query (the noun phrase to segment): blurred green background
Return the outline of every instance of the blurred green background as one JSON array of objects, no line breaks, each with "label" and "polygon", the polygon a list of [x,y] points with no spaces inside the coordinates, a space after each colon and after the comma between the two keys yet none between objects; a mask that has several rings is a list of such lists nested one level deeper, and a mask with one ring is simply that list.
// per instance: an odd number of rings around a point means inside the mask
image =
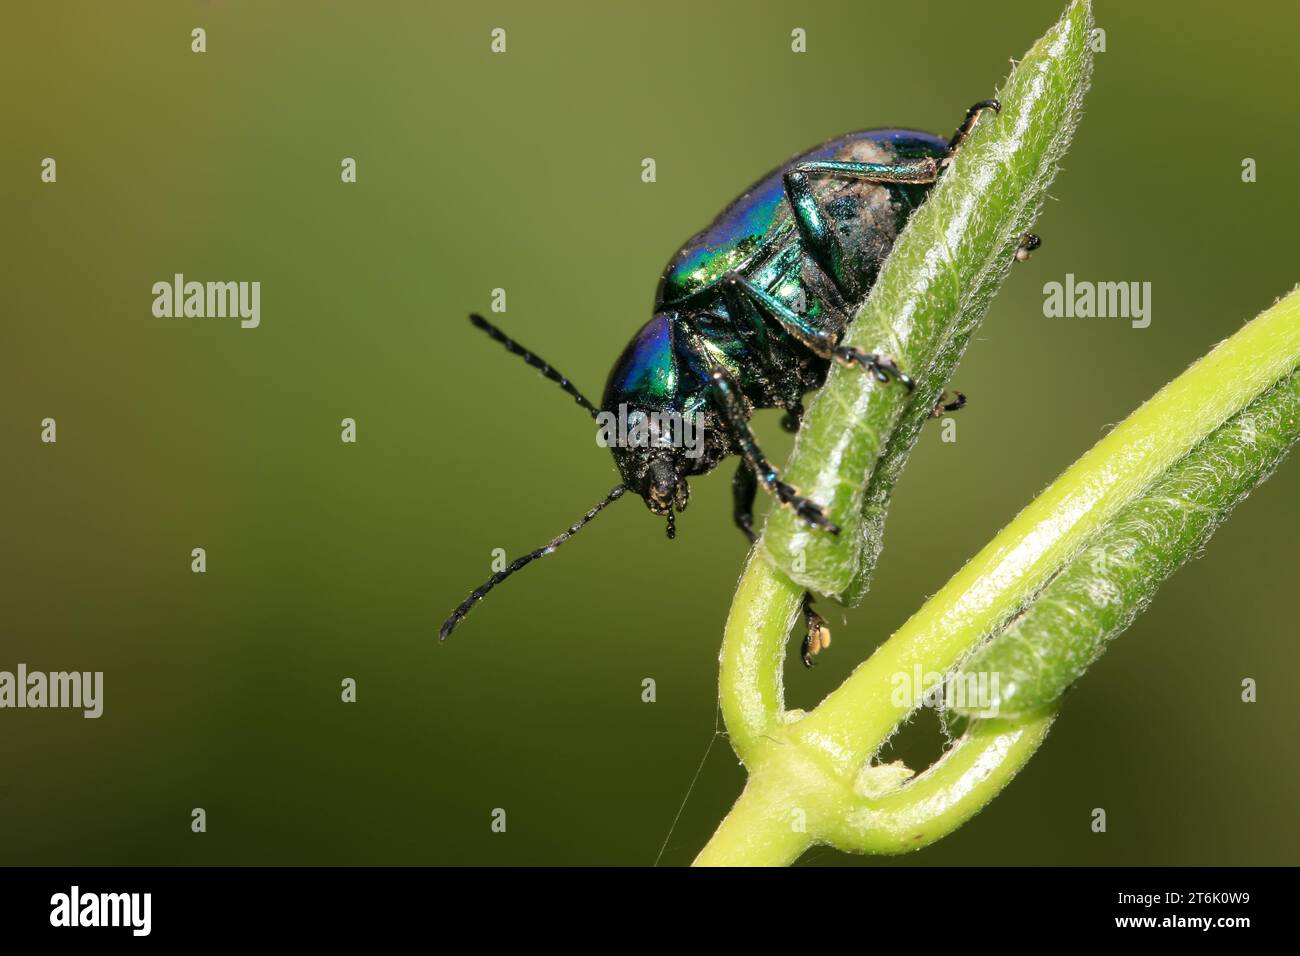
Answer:
[{"label": "blurred green background", "polygon": [[[20,3],[0,13],[0,77],[7,92],[0,169],[5,315],[1,333],[0,668],[104,670],[106,714],[96,722],[67,711],[0,711],[0,862],[65,864],[268,863],[648,864],[655,860],[715,728],[716,659],[722,624],[746,548],[730,519],[730,469],[698,481],[675,543],[638,502],[620,503],[562,551],[504,586],[442,647],[435,630],[450,609],[489,573],[492,548],[518,555],[564,529],[617,481],[611,460],[571,401],[465,323],[498,286],[509,294],[504,327],[598,398],[610,363],[649,313],[658,273],[676,248],[762,172],[824,138],[862,126],[909,125],[946,134],[1060,13],[1061,2],[811,3],[214,3]],[[812,673],[790,656],[789,704],[812,706],[1053,477],[1162,384],[1293,285],[1300,100],[1293,50],[1300,10],[1284,0],[1170,5],[1101,1],[1096,12],[1107,37],[1083,124],[1038,228],[1045,246],[1002,290],[954,382],[972,397],[952,445],[927,432],[897,494],[876,587],[862,609],[832,616],[836,643]],[[1286,683],[1300,668],[1293,607],[1300,463],[1292,462],[1251,499],[1077,688],[1043,751],[979,818],[905,863],[1296,863],[1299,717]],[[262,327],[243,331],[234,320],[153,318],[151,285],[178,272],[194,279],[261,281]],[[1096,281],[1151,281],[1153,322],[1044,319],[1042,285],[1070,273]],[[739,791],[743,772],[718,737],[662,859],[688,863]],[[770,411],[756,427],[778,462],[790,446]],[[915,758],[938,746],[923,720],[898,745]],[[804,863],[869,862],[818,849]],[[1239,703],[1245,676],[1260,681],[1259,703]],[[491,28],[507,29],[507,54],[489,53]],[[357,158],[358,183],[340,183],[341,158]],[[208,833],[190,833],[192,807],[207,809]],[[1091,808],[1107,809],[1109,832],[1090,832]],[[58,184],[38,180],[45,156],[57,158]],[[57,445],[39,442],[44,417],[58,420]],[[193,547],[207,548],[208,573],[190,573]],[[340,442],[341,418],[357,419],[358,443]],[[340,703],[342,678],[358,681],[358,703]],[[792,28],[807,30],[808,53],[790,53]],[[189,51],[193,27],[206,28],[208,53]],[[657,160],[658,182],[640,182],[642,158]],[[1258,183],[1241,183],[1244,157],[1258,161]],[[495,807],[508,811],[506,834],[489,830]],[[641,702],[643,678],[657,681],[657,703]]]}]

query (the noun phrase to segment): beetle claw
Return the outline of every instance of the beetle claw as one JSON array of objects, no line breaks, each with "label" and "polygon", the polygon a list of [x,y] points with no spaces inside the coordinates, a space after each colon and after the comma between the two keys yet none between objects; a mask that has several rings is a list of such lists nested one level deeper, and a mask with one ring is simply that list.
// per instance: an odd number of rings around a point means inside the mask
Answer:
[{"label": "beetle claw", "polygon": [[1024,262],[1028,260],[1032,252],[1036,250],[1041,246],[1042,242],[1041,238],[1035,234],[1030,233],[1026,233],[1022,236],[1015,253],[1015,260],[1018,262]]},{"label": "beetle claw", "polygon": [[986,99],[976,103],[969,108],[963,121],[954,134],[948,145],[947,155],[942,165],[946,166],[950,164],[960,148],[973,130],[984,110],[989,109],[1000,113],[1002,107],[999,99]]},{"label": "beetle claw", "polygon": [[967,403],[967,396],[959,390],[953,390],[951,400],[947,397],[950,393],[946,391],[941,393],[930,413],[931,418],[940,418],[946,413],[954,412],[963,408]]},{"label": "beetle claw", "polygon": [[810,600],[806,599],[804,607],[806,622],[806,633],[801,646],[801,658],[805,667],[810,668],[814,666],[813,657],[830,646],[831,640],[831,632],[824,618],[812,609]]},{"label": "beetle claw", "polygon": [[891,378],[903,385],[911,392],[915,386],[913,380],[900,369],[894,360],[876,353],[867,353],[854,347],[845,346],[835,349],[835,358],[845,365],[857,365],[865,369],[880,383],[887,383]]},{"label": "beetle claw", "polygon": [[828,519],[823,508],[815,502],[798,494],[793,487],[783,482],[778,482],[775,489],[778,497],[782,504],[792,508],[799,517],[811,526],[820,528],[834,535],[839,535],[840,527]]}]

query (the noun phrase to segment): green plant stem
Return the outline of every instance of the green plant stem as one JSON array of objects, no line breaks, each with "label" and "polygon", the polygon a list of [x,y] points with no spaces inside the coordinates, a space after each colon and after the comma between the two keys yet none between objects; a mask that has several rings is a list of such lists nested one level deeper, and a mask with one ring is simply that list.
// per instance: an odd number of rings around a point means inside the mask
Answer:
[{"label": "green plant stem", "polygon": [[947,676],[984,641],[1004,629],[1082,550],[1195,448],[1300,365],[1300,293],[1277,303],[1159,392],[1074,464],[984,548],[838,688],[810,713],[785,712],[781,679],[784,644],[806,588],[852,599],[865,592],[889,496],[922,421],[922,412],[950,371],[1009,264],[1018,233],[1028,226],[1074,129],[1090,72],[1088,0],[1074,0],[1056,26],[1026,55],[1000,92],[1004,113],[977,132],[902,234],[845,342],[896,356],[925,383],[909,405],[898,389],[881,388],[854,370],[835,369],[809,407],[786,476],[846,530],[838,539],[804,527],[786,509],[773,512],[742,576],[724,636],[720,682],[722,710],[735,748],[751,774],[743,795],[699,857],[697,863],[789,863],[811,844],[824,843],[859,852],[899,852],[929,844],[977,813],[1025,764],[1048,733],[1052,711],[973,721],[955,747],[918,777],[900,765],[872,765],[881,745],[921,703],[917,693],[896,695],[897,675]]},{"label": "green plant stem", "polygon": [[720,660],[720,705],[731,744],[738,757],[749,767],[756,747],[781,721],[784,709],[783,669],[787,636],[802,605],[803,591],[755,551],[751,553],[728,618]]},{"label": "green plant stem", "polygon": [[767,753],[732,810],[696,860],[695,865],[789,865],[814,843],[827,843],[846,850],[871,853],[903,853],[925,846],[955,830],[984,806],[1021,769],[1045,738],[1052,721],[1052,715],[1041,715],[1025,721],[980,720],[931,768],[895,790],[869,799],[854,793],[798,748],[787,747]]},{"label": "green plant stem", "polygon": [[[927,844],[979,810],[1023,765],[1044,737],[1051,718],[1043,714],[1016,721],[978,721],[967,734],[1005,733],[1002,744],[978,750],[978,737],[958,747],[975,746],[981,757],[970,766],[942,760],[911,783],[872,801],[854,791],[879,747],[917,704],[893,699],[894,675],[915,672],[947,674],[988,636],[995,633],[1120,512],[1235,415],[1300,366],[1300,293],[1298,289],[1263,313],[1176,378],[1093,447],[1024,510],[816,709],[805,716],[782,714],[779,656],[758,642],[783,641],[801,593],[799,586],[755,555],[745,570],[724,638],[723,661],[756,663],[723,679],[723,692],[745,694],[749,707],[723,702],[724,714],[744,714],[743,736],[751,778],[744,795],[698,862],[782,862],[799,840],[782,832],[795,808],[807,817],[807,843],[830,842],[845,849],[879,851]],[[748,678],[762,683],[762,688],[745,688]],[[757,832],[772,831],[767,842]]]},{"label": "green plant stem", "polygon": [[1009,717],[1050,708],[1151,601],[1162,582],[1202,548],[1220,522],[1277,467],[1300,435],[1300,373],[1292,373],[1223,425],[1127,507],[1037,595],[1028,610],[965,663],[959,682],[982,678],[996,688],[991,700],[977,702],[978,709],[995,709],[1000,716]]},{"label": "green plant stem", "polygon": [[911,618],[902,629],[791,732],[805,745],[818,749],[843,773],[851,773],[878,748],[908,711],[890,701],[890,675],[914,670],[945,673],[1017,611],[1093,535],[1155,479],[1222,424],[1300,364],[1300,293],[1292,293],[1226,340],[1154,396],[1094,446],[1029,505]]},{"label": "green plant stem", "polygon": [[906,425],[894,447],[894,459],[905,459],[923,420],[1013,262],[1020,238],[1032,225],[1077,124],[1091,72],[1091,8],[1087,0],[1074,0],[1058,23],[1033,46],[999,90],[1002,112],[985,116],[897,240],[864,305],[845,335],[844,344],[893,356],[921,385],[911,397],[895,385],[882,385],[856,368],[833,367],[825,384],[809,402],[784,479],[822,505],[843,531],[836,537],[808,527],[788,508],[770,514],[759,545],[790,578],[818,593],[845,596],[869,569],[878,551],[877,531],[863,522],[864,493],[884,448],[891,442],[901,419]]},{"label": "green plant stem", "polygon": [[697,866],[720,866],[743,865],[782,866],[791,864],[815,842],[814,831],[825,828],[825,816],[834,804],[837,787],[806,760],[800,761],[800,754],[792,753],[783,759],[770,755],[759,761],[750,772],[749,782],[731,811],[693,863]]},{"label": "green plant stem", "polygon": [[975,722],[938,762],[898,789],[875,798],[859,798],[848,803],[825,834],[828,843],[848,852],[897,854],[922,848],[949,834],[979,812],[1020,771],[1047,736],[1055,715],[1049,712],[1023,720],[982,720]]},{"label": "green plant stem", "polygon": [[[1056,26],[1034,46],[1001,89],[1002,113],[979,124],[957,161],[913,217],[896,244],[864,308],[849,332],[849,344],[898,355],[913,369],[927,369],[910,401],[897,385],[882,387],[858,369],[832,369],[829,381],[811,402],[792,457],[793,481],[801,481],[808,466],[819,474],[813,486],[837,489],[832,511],[846,528],[839,540],[803,527],[781,510],[773,512],[745,571],[727,625],[720,670],[720,698],[732,745],[746,763],[755,743],[783,720],[781,670],[785,639],[803,592],[793,582],[827,592],[867,576],[880,546],[871,536],[883,525],[883,505],[919,431],[1000,281],[1011,265],[1020,233],[1028,228],[1075,127],[1092,66],[1087,37],[1092,22],[1089,2],[1074,0]],[[866,506],[877,518],[862,521],[861,491],[887,438],[890,449]],[[793,558],[806,556],[802,572]]]}]

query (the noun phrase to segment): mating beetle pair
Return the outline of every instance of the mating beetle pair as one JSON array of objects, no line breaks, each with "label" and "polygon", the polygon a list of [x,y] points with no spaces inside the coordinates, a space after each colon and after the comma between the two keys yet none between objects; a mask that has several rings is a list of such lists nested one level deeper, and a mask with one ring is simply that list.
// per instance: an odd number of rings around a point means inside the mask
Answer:
[{"label": "mating beetle pair", "polygon": [[[889,357],[839,345],[849,322],[867,296],[900,231],[956,153],[984,111],[1001,109],[996,99],[974,104],[950,140],[909,129],[873,129],[840,136],[792,159],[757,182],[675,255],[660,279],[653,318],[639,330],[612,368],[599,409],[562,375],[476,314],[470,321],[565,390],[595,418],[607,414],[636,425],[639,439],[610,445],[623,482],[566,532],[493,575],[457,608],[440,629],[443,640],[493,587],[534,559],[551,553],[627,490],[640,495],[652,512],[666,518],[668,537],[675,535],[675,513],[685,510],[689,498],[688,477],[709,472],[731,453],[742,457],[733,482],[735,523],[753,541],[753,504],[759,485],[813,526],[838,534],[821,507],[784,482],[759,448],[748,425],[753,408],[785,408],[787,429],[798,429],[803,395],[822,386],[832,361],[859,366],[882,382],[892,380],[911,390],[913,382]],[[829,640],[829,631],[805,597],[807,633],[802,646],[805,665]],[[688,450],[675,430],[688,420],[698,425],[703,446]],[[941,398],[935,413],[961,408],[966,399],[958,392],[949,403]],[[1039,245],[1037,237],[1025,236],[1017,258]]]}]

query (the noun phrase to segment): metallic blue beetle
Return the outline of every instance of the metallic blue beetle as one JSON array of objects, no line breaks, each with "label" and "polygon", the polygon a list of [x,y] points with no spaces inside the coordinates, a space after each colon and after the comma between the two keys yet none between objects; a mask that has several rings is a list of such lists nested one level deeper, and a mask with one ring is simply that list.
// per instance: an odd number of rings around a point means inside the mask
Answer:
[{"label": "metallic blue beetle", "polygon": [[[909,129],[873,129],[841,136],[797,156],[758,181],[672,257],[659,282],[654,315],[632,338],[609,375],[600,409],[595,407],[562,375],[476,314],[470,321],[559,385],[600,422],[603,442],[611,447],[623,482],[569,530],[492,576],[456,609],[440,630],[443,639],[487,592],[524,565],[553,551],[628,489],[641,496],[653,513],[666,517],[669,538],[675,534],[674,514],[688,506],[688,477],[709,472],[731,453],[742,457],[733,483],[736,524],[753,541],[753,502],[759,485],[813,526],[839,533],[820,507],[784,482],[759,448],[747,423],[754,408],[784,407],[788,429],[797,430],[803,395],[822,386],[831,361],[860,366],[883,382],[893,378],[910,390],[913,383],[889,357],[839,345],[848,323],[867,296],[900,231],[986,110],[1000,108],[994,99],[974,104],[950,140]],[[806,664],[826,640],[825,622],[811,609],[811,595],[804,600],[808,629],[803,655]],[[960,408],[965,398],[958,392],[950,403],[941,398],[935,412]],[[1026,235],[1021,250],[1036,248],[1038,238]]]}]

